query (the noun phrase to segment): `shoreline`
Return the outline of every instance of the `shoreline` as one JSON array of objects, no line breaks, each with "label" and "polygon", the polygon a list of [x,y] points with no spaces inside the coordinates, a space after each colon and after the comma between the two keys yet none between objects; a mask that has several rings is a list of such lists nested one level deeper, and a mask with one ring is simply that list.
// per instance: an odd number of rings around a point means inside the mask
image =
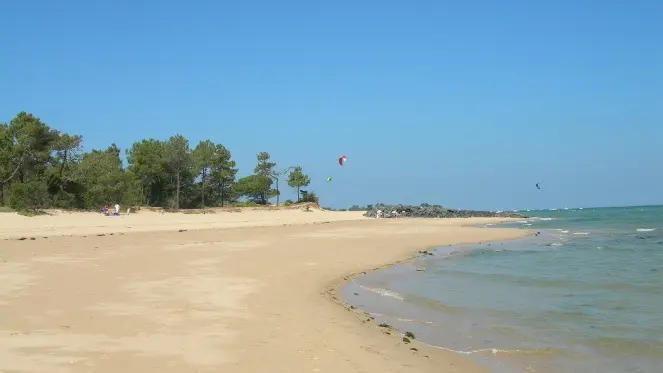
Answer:
[{"label": "shoreline", "polygon": [[[631,209],[611,211],[601,216],[600,225],[592,212],[578,216],[571,213],[531,217],[528,221],[496,225],[498,229],[516,227],[532,233],[521,238],[439,248],[434,256],[421,256],[352,276],[353,282],[345,282],[337,293],[342,301],[358,313],[373,316],[373,325],[389,326],[399,336],[406,332],[414,333],[419,344],[465,356],[492,373],[532,370],[546,372],[604,370],[615,373],[630,370],[653,372],[661,360],[661,340],[657,336],[656,311],[660,306],[655,277],[660,267],[660,216]],[[623,262],[637,262],[646,256],[652,263],[649,267],[637,266],[616,274],[607,269],[620,268]],[[639,309],[622,308],[618,304],[641,304]],[[640,325],[632,320],[643,320]]]},{"label": "shoreline", "polygon": [[[536,230],[516,228],[498,228],[493,225],[519,221],[523,218],[469,218],[484,220],[479,222],[458,225],[462,228],[477,228],[493,230],[497,229],[518,230],[521,234],[506,239],[482,241],[456,242],[452,244],[442,243],[435,245],[430,245],[424,248],[408,254],[403,258],[397,261],[383,264],[369,269],[349,273],[329,283],[325,288],[323,296],[335,305],[351,312],[360,324],[368,324],[375,330],[390,336],[401,344],[402,338],[406,336],[406,331],[390,326],[386,328],[381,327],[375,322],[375,318],[370,313],[349,304],[341,293],[341,289],[356,279],[366,275],[370,275],[383,270],[414,262],[423,255],[428,255],[438,249],[445,247],[452,247],[462,245],[471,245],[504,241],[515,241],[527,239],[539,234]],[[415,338],[410,338],[410,350],[421,357],[428,359],[431,354],[441,354],[444,360],[453,360],[450,366],[459,365],[466,368],[470,363],[473,369],[479,368],[478,372],[491,372],[482,367],[477,367],[475,362],[470,359],[470,353],[466,353],[442,346],[435,345],[420,341]],[[463,220],[468,218],[452,218],[456,220]],[[394,330],[398,333],[390,333]]]},{"label": "shoreline", "polygon": [[[524,234],[521,230],[498,229],[490,230],[465,226],[485,219],[358,219],[347,222],[345,214],[264,212],[257,216],[242,212],[246,220],[262,225],[265,219],[273,219],[271,226],[250,226],[182,231],[125,231],[128,234],[75,236],[54,235],[47,239],[2,241],[0,303],[4,309],[0,327],[0,370],[35,372],[49,371],[110,373],[130,365],[134,371],[214,372],[226,368],[247,372],[341,371],[390,372],[486,372],[467,358],[416,343],[407,345],[380,330],[336,296],[340,285],[354,275],[415,259],[417,251],[449,244],[469,243],[488,238],[511,238]],[[168,215],[163,219],[178,220],[178,216]],[[194,226],[197,217],[186,217]]]},{"label": "shoreline", "polygon": [[[399,317],[396,315],[392,315],[376,313],[365,311],[363,307],[351,305],[348,301],[349,297],[340,294],[342,288],[352,285],[362,288],[364,287],[355,281],[365,276],[379,276],[378,272],[382,272],[390,270],[395,270],[399,267],[408,264],[414,264],[417,260],[426,261],[444,258],[433,253],[441,249],[451,249],[466,246],[470,246],[473,248],[463,252],[463,255],[484,246],[490,246],[498,243],[511,244],[522,244],[540,235],[540,232],[529,229],[522,229],[523,235],[497,240],[490,240],[478,242],[463,242],[451,245],[439,245],[417,252],[410,257],[391,264],[386,264],[370,270],[355,273],[349,276],[343,278],[333,285],[330,285],[328,291],[335,301],[340,305],[361,315],[379,315],[388,318]],[[446,351],[458,355],[467,356],[471,354],[496,349],[488,348],[479,350],[469,351],[455,350],[449,347],[429,343],[416,339],[417,343],[422,344],[433,349]],[[389,328],[400,332],[400,335],[404,335],[407,331],[401,329],[390,325]],[[456,251],[455,249],[447,252],[445,257]],[[478,225],[469,225],[473,227],[483,227],[480,222]],[[392,289],[385,288],[380,290],[392,291]],[[411,272],[413,269],[406,269],[404,271]],[[494,229],[505,229],[501,228],[488,227]],[[421,320],[408,320],[411,321],[423,321]]]}]

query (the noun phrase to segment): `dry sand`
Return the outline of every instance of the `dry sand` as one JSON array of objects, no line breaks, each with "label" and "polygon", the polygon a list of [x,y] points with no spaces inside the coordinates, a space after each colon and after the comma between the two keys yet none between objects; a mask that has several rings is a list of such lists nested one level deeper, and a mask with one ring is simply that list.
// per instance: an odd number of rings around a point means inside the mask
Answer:
[{"label": "dry sand", "polygon": [[[0,274],[0,372],[68,373],[73,372],[268,372],[377,372],[478,372],[482,371],[464,357],[416,343],[406,345],[396,335],[386,335],[364,315],[343,306],[334,292],[346,276],[406,259],[414,252],[443,244],[464,243],[522,236],[524,231],[461,226],[493,219],[435,220],[374,220],[362,218],[360,213],[284,211],[252,211],[198,215],[142,213],[132,216],[112,218],[83,213],[29,219],[0,213]],[[36,238],[19,241],[16,237],[29,236]]]},{"label": "dry sand", "polygon": [[100,213],[67,212],[58,210],[47,210],[48,215],[29,217],[13,213],[0,213],[0,239],[15,237],[40,237],[56,235],[85,235],[102,233],[171,231],[183,229],[188,230],[197,230],[254,226],[276,226],[331,221],[344,221],[365,219],[360,212],[337,212],[315,209],[306,212],[299,208],[282,208],[276,209],[254,208],[210,209],[208,213],[192,214],[183,212],[177,213],[167,213],[143,210],[137,213],[125,214],[118,216],[105,216]]}]

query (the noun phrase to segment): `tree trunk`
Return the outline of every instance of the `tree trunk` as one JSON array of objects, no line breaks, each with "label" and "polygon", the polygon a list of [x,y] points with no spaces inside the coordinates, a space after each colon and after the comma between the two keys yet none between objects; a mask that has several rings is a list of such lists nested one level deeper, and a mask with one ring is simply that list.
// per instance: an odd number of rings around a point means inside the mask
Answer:
[{"label": "tree trunk", "polygon": [[223,180],[222,180],[220,185],[221,189],[220,191],[221,207],[225,206],[224,205],[224,196],[225,184]]},{"label": "tree trunk", "polygon": [[66,150],[64,152],[63,161],[60,168],[59,172],[59,176],[61,180],[62,178],[63,171],[67,161],[68,153]]},{"label": "tree trunk", "polygon": [[179,204],[180,186],[180,173],[179,168],[177,172],[176,189],[176,201],[175,210],[179,210]]},{"label": "tree trunk", "polygon": [[202,197],[201,195],[202,201],[202,207],[205,208],[205,198],[204,200],[205,192],[205,170],[206,172],[205,168],[203,168],[202,173]]},{"label": "tree trunk", "polygon": [[300,187],[298,184],[297,189],[297,202],[300,202]]},{"label": "tree trunk", "polygon": [[279,206],[280,195],[279,190],[279,179],[277,176],[276,181],[276,191],[277,201],[276,205]]}]

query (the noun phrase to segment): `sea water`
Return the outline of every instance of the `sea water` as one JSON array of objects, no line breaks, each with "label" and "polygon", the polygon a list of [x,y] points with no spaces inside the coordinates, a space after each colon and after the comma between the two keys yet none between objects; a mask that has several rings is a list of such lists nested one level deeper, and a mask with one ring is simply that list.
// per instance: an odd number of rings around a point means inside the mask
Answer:
[{"label": "sea water", "polygon": [[360,277],[342,289],[346,301],[373,315],[375,320],[415,334],[416,341],[465,354],[497,373],[531,372],[549,373],[623,373],[628,372],[663,373],[663,206],[642,207],[581,209],[527,212],[530,218],[500,226],[531,229],[539,233],[524,239],[442,248],[411,263],[397,266]]}]

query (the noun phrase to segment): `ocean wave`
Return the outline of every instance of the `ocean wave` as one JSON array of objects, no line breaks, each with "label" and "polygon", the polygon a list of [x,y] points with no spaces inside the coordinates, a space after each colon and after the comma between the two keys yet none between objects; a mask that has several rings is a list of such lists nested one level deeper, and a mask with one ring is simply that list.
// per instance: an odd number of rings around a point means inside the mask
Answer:
[{"label": "ocean wave", "polygon": [[402,295],[394,291],[382,288],[375,288],[369,287],[362,285],[358,285],[359,287],[363,289],[374,293],[382,296],[389,297],[403,301],[402,300],[404,299]]},{"label": "ocean wave", "polygon": [[434,325],[437,323],[430,321],[424,321],[415,319],[411,319],[407,318],[396,317],[396,321],[397,320],[401,322],[412,323],[417,323],[429,325]]},{"label": "ocean wave", "polygon": [[575,232],[572,234],[577,235],[589,235],[589,233],[587,232]]},{"label": "ocean wave", "polygon": [[657,229],[655,228],[639,228],[635,230],[638,232],[649,232],[654,231]]},{"label": "ocean wave", "polygon": [[465,350],[458,350],[440,346],[430,344],[419,341],[418,342],[429,347],[448,351],[463,355],[482,354],[489,354],[495,356],[540,356],[544,357],[565,355],[569,355],[570,352],[554,348],[526,349],[491,348],[487,348],[463,351]]},{"label": "ocean wave", "polygon": [[505,253],[532,254],[537,254],[542,252],[542,249],[523,249],[519,247],[511,247],[506,245],[498,246],[494,247],[480,248],[468,250],[458,250],[453,252],[448,255],[448,258],[461,257],[474,258],[485,255],[489,256],[494,255],[504,255]]}]

